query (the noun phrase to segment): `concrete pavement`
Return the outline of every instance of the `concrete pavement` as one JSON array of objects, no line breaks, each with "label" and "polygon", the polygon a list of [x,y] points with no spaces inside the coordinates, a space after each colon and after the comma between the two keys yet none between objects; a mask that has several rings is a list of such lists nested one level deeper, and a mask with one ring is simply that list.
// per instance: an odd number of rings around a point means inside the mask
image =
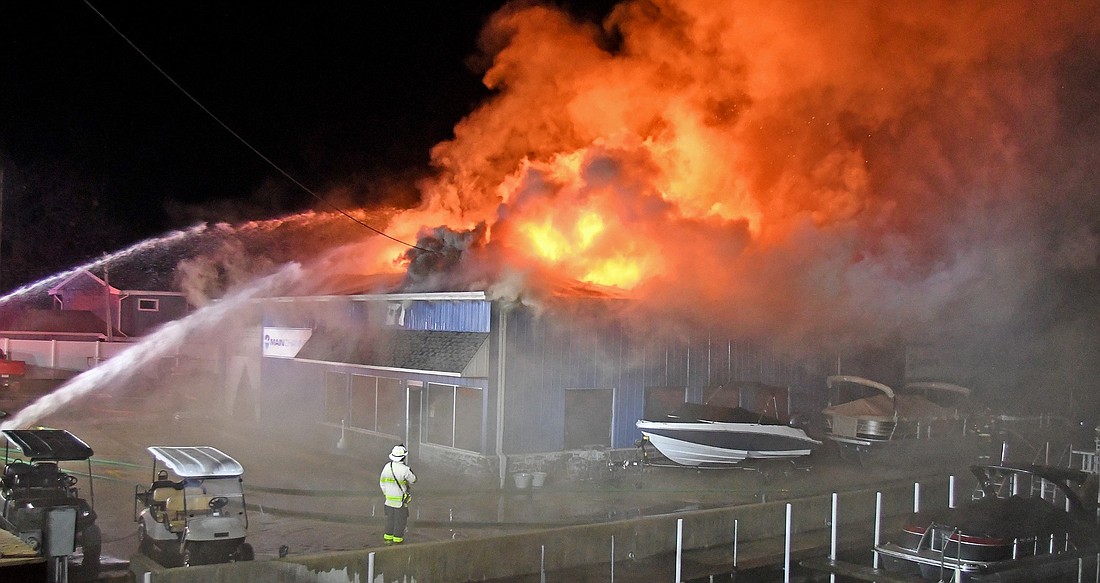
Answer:
[{"label": "concrete pavement", "polygon": [[[337,449],[337,435],[328,430],[309,435],[290,435],[276,426],[248,426],[216,410],[201,394],[174,392],[166,395],[153,388],[143,393],[133,390],[93,394],[41,421],[43,425],[68,429],[89,443],[96,452],[94,460],[96,506],[104,536],[104,554],[125,561],[136,551],[135,486],[146,487],[151,479],[151,458],[144,449],[151,445],[213,445],[236,457],[245,467],[245,486],[250,508],[249,540],[259,560],[277,558],[282,547],[291,556],[382,547],[381,495],[376,481],[392,443],[381,439],[349,449]],[[587,480],[567,480],[551,474],[542,488],[518,490],[510,482],[506,488],[441,472],[429,465],[411,462],[419,478],[415,488],[407,543],[461,541],[568,525],[602,523],[629,518],[658,516],[853,489],[868,484],[911,479],[930,474],[961,473],[961,468],[935,470],[915,467],[881,468],[871,471],[846,464],[828,455],[814,455],[811,470],[797,471],[765,483],[756,472],[737,469],[701,470],[679,467],[643,467],[600,473]]]}]

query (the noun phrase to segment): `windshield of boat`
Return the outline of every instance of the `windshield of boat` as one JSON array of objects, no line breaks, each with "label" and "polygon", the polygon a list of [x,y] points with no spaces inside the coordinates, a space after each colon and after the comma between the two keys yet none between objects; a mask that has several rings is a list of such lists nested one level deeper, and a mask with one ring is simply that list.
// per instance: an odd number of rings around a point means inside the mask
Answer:
[{"label": "windshield of boat", "polygon": [[858,400],[872,398],[889,398],[882,390],[871,385],[861,383],[842,380],[835,380],[831,385],[831,391],[829,396],[831,405],[836,405]]},{"label": "windshield of boat", "polygon": [[930,402],[941,407],[958,410],[966,405],[970,397],[969,389],[944,383],[910,383],[905,385],[899,393],[915,395],[920,395]]},{"label": "windshield of boat", "polygon": [[[1031,498],[1042,499],[1060,508],[1070,507],[1080,509],[1087,507],[1083,501],[1088,501],[1088,508],[1095,508],[1097,492],[1097,480],[1095,476],[1076,482],[1078,472],[1061,468],[1032,470],[997,466],[979,467],[972,468],[980,483],[980,491],[976,493],[975,498],[994,497],[1002,499],[1017,498]],[[1045,471],[1052,472],[1049,476],[1040,475]],[[1066,476],[1073,473],[1069,480]]]}]

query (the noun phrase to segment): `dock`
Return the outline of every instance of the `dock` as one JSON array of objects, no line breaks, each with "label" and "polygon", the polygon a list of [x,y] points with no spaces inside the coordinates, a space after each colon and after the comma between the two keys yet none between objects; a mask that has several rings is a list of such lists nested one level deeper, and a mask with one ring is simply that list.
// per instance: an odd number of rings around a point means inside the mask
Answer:
[{"label": "dock", "polygon": [[[331,583],[380,580],[453,581],[497,581],[513,583],[571,581],[684,581],[726,575],[735,571],[811,559],[828,555],[831,544],[833,503],[836,499],[838,548],[867,548],[869,558],[877,512],[881,513],[883,529],[888,521],[900,520],[913,510],[913,483],[897,483],[827,495],[812,495],[784,500],[521,532],[477,539],[424,542],[260,561],[161,570],[151,566],[130,565],[136,578],[152,583],[274,580],[297,583]],[[925,495],[946,501],[947,480],[923,484]]]},{"label": "dock", "polygon": [[7,581],[22,581],[30,583],[37,581],[46,582],[48,578],[48,564],[46,559],[38,554],[32,547],[15,535],[0,528],[0,580]]}]

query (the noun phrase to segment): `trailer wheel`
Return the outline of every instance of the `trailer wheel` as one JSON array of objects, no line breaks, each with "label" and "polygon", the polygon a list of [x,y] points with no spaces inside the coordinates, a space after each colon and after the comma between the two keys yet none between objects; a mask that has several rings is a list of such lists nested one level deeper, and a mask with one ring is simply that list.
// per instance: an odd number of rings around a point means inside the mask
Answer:
[{"label": "trailer wheel", "polygon": [[239,561],[250,561],[254,560],[254,550],[252,546],[248,543],[242,543],[239,547],[236,554],[237,555],[236,559]]}]

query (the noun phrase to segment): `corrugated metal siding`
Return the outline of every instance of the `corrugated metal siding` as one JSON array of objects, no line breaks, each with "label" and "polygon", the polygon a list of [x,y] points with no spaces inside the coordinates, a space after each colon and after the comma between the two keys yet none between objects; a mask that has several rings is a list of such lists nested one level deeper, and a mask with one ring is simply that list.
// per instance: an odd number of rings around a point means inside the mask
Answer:
[{"label": "corrugated metal siding", "polygon": [[505,440],[507,453],[529,453],[555,451],[563,447],[565,391],[571,388],[615,388],[615,400],[611,431],[613,447],[630,447],[640,435],[634,425],[644,410],[645,387],[686,387],[690,401],[700,402],[707,388],[739,381],[758,382],[792,388],[792,403],[805,402],[807,396],[819,391],[828,369],[820,361],[784,358],[750,342],[710,336],[704,330],[699,336],[685,341],[638,338],[614,321],[595,326],[572,327],[545,314],[542,320],[518,310],[509,316],[506,373],[506,415]]},{"label": "corrugated metal siding", "polygon": [[[703,331],[690,340],[655,339],[649,335],[625,328],[611,317],[582,319],[548,313],[537,316],[527,309],[503,309],[507,319],[503,390],[498,384],[495,368],[500,349],[480,352],[466,372],[483,368],[486,378],[434,379],[426,376],[421,380],[486,388],[484,442],[491,451],[496,420],[496,391],[504,390],[504,452],[514,454],[560,451],[564,443],[565,390],[572,388],[607,388],[616,390],[611,431],[613,447],[630,447],[639,436],[634,424],[644,411],[644,392],[647,387],[686,387],[689,399],[698,402],[707,388],[740,380],[792,387],[791,401],[795,409],[822,390],[829,362],[783,358],[753,343]],[[430,331],[489,332],[494,348],[498,330],[490,330],[492,302],[483,300],[406,300],[403,328]],[[263,320],[265,326],[307,327],[338,317],[345,323],[366,322],[387,315],[387,301],[348,301],[305,306],[291,302],[265,304]],[[302,388],[316,384],[316,376],[327,368],[302,370],[287,362],[264,362],[264,384],[274,384],[286,392],[277,397],[285,400],[311,416],[320,414],[310,409],[314,402],[301,399]],[[291,382],[274,381],[284,376]]]},{"label": "corrugated metal siding", "polygon": [[[180,296],[158,295],[143,296],[139,295],[132,295],[121,300],[120,304],[119,325],[119,331],[131,336],[141,336],[166,323],[184,317],[187,312],[187,306],[186,299]],[[158,307],[157,311],[138,311],[139,299],[157,299]]]},{"label": "corrugated metal siding", "polygon": [[302,302],[286,301],[265,303],[263,311],[263,322],[265,326],[289,327],[314,327],[316,323],[336,320],[347,325],[398,325],[405,329],[414,330],[488,333],[490,328],[490,302],[486,300],[411,300],[400,302],[405,311],[403,323],[386,321],[389,306],[398,303],[385,300],[349,300],[333,300],[322,302]]},{"label": "corrugated metal siding", "polygon": [[453,331],[464,332],[490,332],[490,310],[491,302],[486,300],[450,301],[425,301],[417,300],[406,303],[404,328],[415,330]]}]

